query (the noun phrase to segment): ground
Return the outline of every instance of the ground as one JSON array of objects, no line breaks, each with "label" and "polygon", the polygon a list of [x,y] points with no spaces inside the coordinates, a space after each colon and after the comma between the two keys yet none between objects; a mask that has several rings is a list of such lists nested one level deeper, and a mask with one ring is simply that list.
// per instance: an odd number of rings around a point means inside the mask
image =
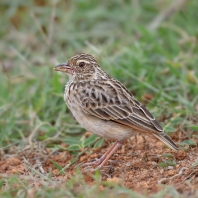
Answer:
[{"label": "ground", "polygon": [[[184,147],[177,152],[172,151],[156,138],[148,136],[144,138],[140,134],[132,139],[126,140],[119,150],[114,155],[109,162],[109,164],[101,170],[102,179],[103,181],[112,182],[129,188],[139,193],[143,193],[150,194],[158,192],[164,188],[164,184],[169,185],[173,185],[178,192],[189,195],[193,194],[198,184],[197,173],[198,175],[198,169],[191,165],[197,160],[198,146],[190,147]],[[16,149],[6,151],[5,153],[1,153],[0,168],[0,173],[9,176],[16,174],[22,178],[29,176],[32,169],[34,169],[44,174],[51,172],[53,180],[65,183],[73,176],[76,171],[76,165],[93,160],[100,157],[107,149],[111,142],[107,140],[103,146],[96,149],[86,148],[82,155],[79,156],[78,160],[66,169],[64,174],[60,174],[60,169],[53,162],[62,167],[68,165],[74,156],[67,151],[59,151],[53,152],[49,149],[45,149],[38,146],[28,146],[16,154]],[[93,185],[95,181],[91,175],[93,174],[88,170],[80,169],[83,175],[85,180],[88,185]],[[160,167],[160,162],[167,162],[167,158],[176,162],[174,166],[170,166]],[[176,141],[177,134],[172,138]],[[39,179],[37,179],[37,184],[39,187]],[[101,187],[102,189],[106,187]]]}]

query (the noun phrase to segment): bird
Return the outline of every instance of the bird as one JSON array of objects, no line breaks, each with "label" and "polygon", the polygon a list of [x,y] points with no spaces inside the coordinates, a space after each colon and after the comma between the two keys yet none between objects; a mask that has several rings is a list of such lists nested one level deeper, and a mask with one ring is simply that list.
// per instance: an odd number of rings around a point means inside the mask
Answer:
[{"label": "bird", "polygon": [[92,162],[88,162],[82,165],[84,166],[93,167],[100,170],[106,165],[111,157],[122,144],[125,139],[140,133],[144,136],[151,134],[155,136],[169,147],[175,151],[179,150],[178,149],[177,145],[165,134],[163,129],[159,123],[144,105],[140,103],[128,89],[120,82],[105,72],[99,65],[96,59],[91,55],[84,53],[79,53],[68,59],[67,62],[54,66],[54,71],[59,71],[65,73],[69,76],[69,80],[65,86],[64,99],[68,108],[69,108],[75,119],[88,131],[106,139],[115,141],[110,147],[106,153],[102,155],[102,157]]}]

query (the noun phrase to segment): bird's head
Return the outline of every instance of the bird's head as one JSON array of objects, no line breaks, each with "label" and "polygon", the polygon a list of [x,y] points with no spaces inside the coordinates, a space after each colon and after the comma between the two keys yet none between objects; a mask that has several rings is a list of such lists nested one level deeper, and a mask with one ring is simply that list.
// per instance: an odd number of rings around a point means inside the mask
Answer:
[{"label": "bird's head", "polygon": [[97,68],[99,68],[99,66],[97,62],[94,57],[88,54],[80,53],[82,54],[78,54],[72,57],[65,63],[59,64],[54,67],[55,72],[56,71],[60,71],[65,73],[68,75],[70,79],[77,80],[92,80],[97,72]]}]

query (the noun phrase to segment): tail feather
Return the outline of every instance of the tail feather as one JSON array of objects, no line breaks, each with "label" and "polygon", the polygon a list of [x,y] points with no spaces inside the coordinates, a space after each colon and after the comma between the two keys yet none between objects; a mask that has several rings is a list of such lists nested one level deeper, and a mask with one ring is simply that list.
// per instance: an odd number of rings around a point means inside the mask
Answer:
[{"label": "tail feather", "polygon": [[166,134],[162,133],[160,134],[152,134],[155,136],[159,139],[169,147],[174,150],[177,151],[178,151],[178,147],[177,146]]}]

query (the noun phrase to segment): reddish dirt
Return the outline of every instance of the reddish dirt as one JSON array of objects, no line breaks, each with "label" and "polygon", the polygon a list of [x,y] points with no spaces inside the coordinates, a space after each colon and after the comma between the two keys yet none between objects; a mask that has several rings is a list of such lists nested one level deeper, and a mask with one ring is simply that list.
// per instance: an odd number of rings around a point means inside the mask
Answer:
[{"label": "reddish dirt", "polygon": [[[141,136],[137,136],[132,140],[127,140],[111,159],[109,163],[101,172],[103,181],[114,182],[132,189],[137,192],[150,194],[159,191],[166,185],[173,185],[181,193],[193,194],[198,185],[198,167],[192,168],[192,164],[198,159],[198,148],[197,146],[189,148],[185,151],[181,150],[177,152],[173,152],[162,143],[153,137],[149,137],[149,142],[144,140]],[[18,174],[19,175],[28,175],[28,167],[31,167],[39,171],[44,173],[52,171],[53,178],[63,180],[61,181],[66,181],[72,177],[75,171],[75,166],[79,163],[92,161],[96,158],[99,158],[107,149],[111,142],[107,142],[103,147],[96,149],[86,149],[85,153],[79,157],[79,159],[66,170],[64,175],[59,174],[59,170],[54,165],[51,161],[52,160],[64,168],[73,157],[69,152],[65,151],[52,153],[51,150],[34,148],[30,147],[15,155],[16,149],[11,150],[7,153],[1,153],[0,166],[0,173],[8,175]],[[162,168],[158,166],[158,163],[163,161],[166,157],[161,154],[171,153],[174,157],[176,162],[176,166],[170,166]],[[94,182],[89,172],[82,171],[85,177],[85,181],[90,185]]]}]

